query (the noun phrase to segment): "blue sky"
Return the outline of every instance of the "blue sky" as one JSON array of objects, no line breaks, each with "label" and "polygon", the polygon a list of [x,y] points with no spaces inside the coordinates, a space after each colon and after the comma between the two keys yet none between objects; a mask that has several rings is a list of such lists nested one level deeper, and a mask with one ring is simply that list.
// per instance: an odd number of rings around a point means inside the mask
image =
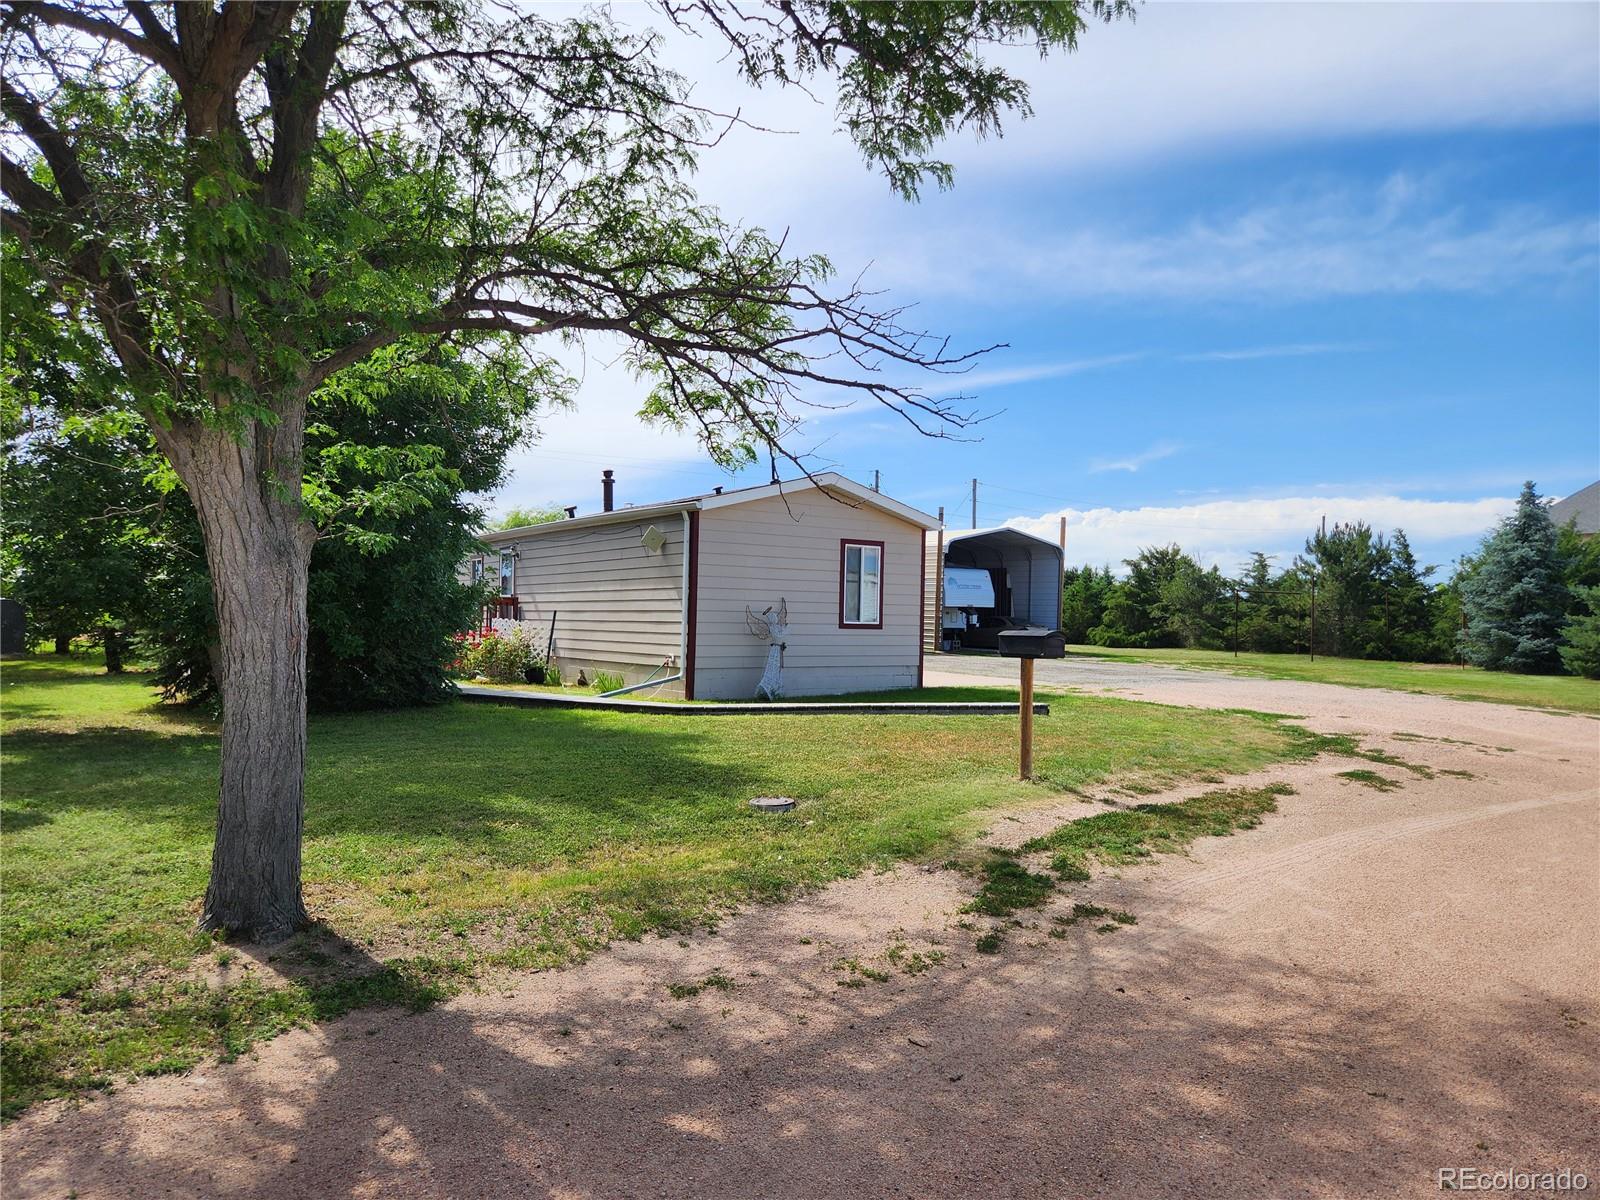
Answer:
[{"label": "blue sky", "polygon": [[[1074,57],[1018,62],[1033,86],[1036,117],[996,141],[951,140],[957,187],[912,206],[896,200],[835,131],[827,97],[747,93],[706,44],[671,35],[665,53],[696,83],[698,98],[785,133],[736,132],[705,158],[698,187],[730,216],[790,233],[791,246],[820,252],[915,308],[916,322],[969,346],[1008,343],[955,381],[988,418],[963,441],[928,441],[881,407],[821,413],[797,435],[816,463],[864,480],[880,469],[886,492],[967,525],[969,479],[979,478],[980,525],[1010,521],[1052,535],[1065,513],[1073,561],[1114,562],[1146,544],[1176,541],[1229,572],[1257,547],[1288,560],[1318,516],[1406,528],[1424,561],[1448,564],[1503,512],[1524,477],[1560,496],[1600,477],[1600,7],[1569,5],[1151,5],[1130,25],[1090,29]],[[599,468],[615,466],[623,501],[648,501],[728,482],[687,438],[637,421],[640,385],[615,363],[615,348],[596,343],[568,361],[584,376],[575,410],[552,416],[494,504],[597,502]],[[619,6],[619,20],[647,23],[650,10]]]}]

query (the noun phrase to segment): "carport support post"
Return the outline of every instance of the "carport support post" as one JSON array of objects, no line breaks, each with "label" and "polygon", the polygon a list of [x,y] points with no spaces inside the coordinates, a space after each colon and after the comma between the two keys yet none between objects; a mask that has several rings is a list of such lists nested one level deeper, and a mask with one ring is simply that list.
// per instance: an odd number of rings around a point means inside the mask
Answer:
[{"label": "carport support post", "polygon": [[1033,768],[1034,660],[1030,657],[1019,658],[1020,669],[1020,778],[1025,781],[1031,780]]}]

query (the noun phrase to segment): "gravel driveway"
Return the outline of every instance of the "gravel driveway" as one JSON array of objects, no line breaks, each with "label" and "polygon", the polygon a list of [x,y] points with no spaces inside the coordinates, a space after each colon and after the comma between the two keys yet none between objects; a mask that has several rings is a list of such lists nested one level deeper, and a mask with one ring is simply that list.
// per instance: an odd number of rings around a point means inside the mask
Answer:
[{"label": "gravel driveway", "polygon": [[[423,1014],[365,1013],[277,1039],[238,1063],[130,1085],[79,1106],[43,1105],[4,1131],[7,1197],[645,1197],[1142,1197],[1437,1196],[1436,1168],[1582,1170],[1600,1188],[1600,786],[1600,721],[1404,694],[1085,660],[1040,665],[1041,680],[1112,689],[1154,700],[1301,713],[1320,731],[1351,730],[1407,759],[1472,775],[1409,779],[1387,794],[1336,777],[1353,763],[1332,760],[1261,773],[1297,789],[1258,829],[1096,880],[1016,928],[999,956],[977,955],[957,912],[970,886],[948,871],[907,868],[841,884],[799,903],[750,911],[712,935],[623,945],[580,968],[522,977]],[[1129,910],[1139,923],[1104,936],[1084,922],[1053,939],[1050,918],[1074,898]],[[991,838],[1006,845],[1094,808],[1069,800],[996,819]],[[985,674],[978,659],[931,661],[930,683]],[[667,985],[729,981],[677,999]],[[989,660],[988,672],[1014,679],[1014,665]]]}]

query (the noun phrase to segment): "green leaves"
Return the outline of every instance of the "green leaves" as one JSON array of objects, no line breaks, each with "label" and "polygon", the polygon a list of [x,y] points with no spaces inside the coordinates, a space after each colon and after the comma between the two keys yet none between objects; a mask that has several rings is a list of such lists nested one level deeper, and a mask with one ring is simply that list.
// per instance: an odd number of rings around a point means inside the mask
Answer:
[{"label": "green leaves", "polygon": [[672,0],[665,6],[679,25],[713,27],[730,41],[746,77],[754,84],[797,85],[819,75],[832,75],[838,82],[836,109],[840,124],[901,196],[913,201],[928,181],[944,190],[953,184],[953,167],[933,155],[940,140],[967,130],[979,137],[1000,135],[1005,114],[1032,115],[1027,84],[983,55],[990,48],[1031,46],[1042,58],[1053,50],[1072,51],[1089,21],[1134,16],[1130,0],[1058,0],[1044,3],[942,0],[930,3],[881,3],[874,0],[790,0],[759,13],[725,0]]}]

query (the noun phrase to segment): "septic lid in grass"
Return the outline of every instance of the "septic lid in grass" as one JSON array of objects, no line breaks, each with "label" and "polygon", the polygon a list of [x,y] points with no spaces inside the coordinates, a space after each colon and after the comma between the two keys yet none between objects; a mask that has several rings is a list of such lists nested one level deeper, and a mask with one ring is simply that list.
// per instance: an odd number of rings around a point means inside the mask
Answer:
[{"label": "septic lid in grass", "polygon": [[763,796],[751,799],[748,803],[751,807],[759,812],[774,813],[788,812],[796,807],[797,802],[794,798],[782,797]]}]

